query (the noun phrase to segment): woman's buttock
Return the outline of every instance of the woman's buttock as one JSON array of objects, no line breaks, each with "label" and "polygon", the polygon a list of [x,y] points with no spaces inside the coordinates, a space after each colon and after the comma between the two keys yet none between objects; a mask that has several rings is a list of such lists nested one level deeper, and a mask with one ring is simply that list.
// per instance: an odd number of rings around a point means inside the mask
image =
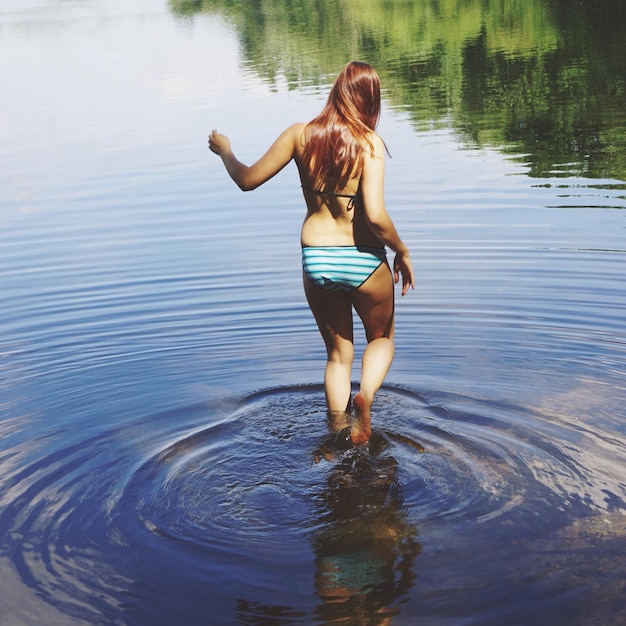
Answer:
[{"label": "woman's buttock", "polygon": [[386,262],[386,252],[384,248],[364,246],[346,245],[348,246],[302,246],[302,261],[304,273],[314,285],[329,290],[353,291],[362,285],[378,268],[381,264]]}]

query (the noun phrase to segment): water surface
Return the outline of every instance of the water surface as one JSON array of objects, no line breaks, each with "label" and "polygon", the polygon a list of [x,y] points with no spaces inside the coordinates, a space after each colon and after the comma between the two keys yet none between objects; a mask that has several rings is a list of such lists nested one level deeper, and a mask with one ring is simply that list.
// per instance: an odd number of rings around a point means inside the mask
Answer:
[{"label": "water surface", "polygon": [[[0,7],[0,281],[3,297],[0,426],[0,621],[9,624],[322,624],[346,621],[357,624],[620,624],[626,615],[622,586],[626,503],[624,281],[626,199],[623,10],[618,3],[514,2],[272,3],[5,0]],[[374,436],[368,449],[346,450],[327,433],[322,386],[323,346],[301,290],[298,237],[304,207],[293,166],[252,194],[240,194],[205,145],[211,127],[229,134],[241,159],[254,160],[289,122],[310,119],[321,107],[335,72],[350,58],[364,58],[378,66],[386,93],[380,132],[390,149],[386,181],[389,210],[412,253],[417,272],[416,291],[398,301],[396,359],[374,407]]]}]

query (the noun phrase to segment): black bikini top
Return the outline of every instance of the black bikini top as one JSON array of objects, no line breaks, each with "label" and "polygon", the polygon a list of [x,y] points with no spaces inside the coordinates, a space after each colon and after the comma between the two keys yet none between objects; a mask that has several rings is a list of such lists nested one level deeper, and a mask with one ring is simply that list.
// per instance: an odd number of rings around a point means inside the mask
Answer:
[{"label": "black bikini top", "polygon": [[335,197],[341,197],[350,199],[346,207],[349,212],[354,208],[358,192],[354,194],[346,194],[338,193],[322,190],[318,190],[311,188],[307,187],[303,185],[302,189],[309,191],[316,194],[320,194],[327,195]]}]

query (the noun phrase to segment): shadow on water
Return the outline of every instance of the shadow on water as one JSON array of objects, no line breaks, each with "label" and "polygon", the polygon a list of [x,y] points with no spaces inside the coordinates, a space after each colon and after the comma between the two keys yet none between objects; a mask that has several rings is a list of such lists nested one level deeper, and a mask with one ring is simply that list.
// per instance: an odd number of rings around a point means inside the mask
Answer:
[{"label": "shadow on water", "polygon": [[[580,615],[625,615],[617,569],[626,565],[626,526],[621,515],[619,487],[605,483],[594,491],[598,478],[576,461],[580,450],[599,458],[591,433],[571,432],[544,424],[525,408],[451,397],[437,403],[407,389],[383,387],[375,404],[375,430],[369,445],[347,450],[327,430],[323,390],[318,385],[272,389],[249,395],[224,414],[222,405],[193,407],[153,416],[141,423],[108,431],[29,461],[29,450],[17,450],[2,459],[4,506],[0,516],[2,570],[13,571],[38,600],[34,605],[21,602],[19,611],[46,616],[50,623],[143,625],[180,624],[414,624],[418,617],[440,624],[466,618],[475,623],[537,623],[538,616],[567,616],[571,623],[582,623]],[[57,622],[49,617],[55,610],[67,618]],[[589,576],[594,567],[602,568],[602,577]],[[602,507],[593,500],[604,496]]]},{"label": "shadow on water", "polygon": [[[409,522],[409,511],[404,507],[397,460],[388,453],[390,442],[384,435],[375,432],[369,445],[346,451],[335,435],[324,437],[319,448],[314,453],[315,462],[329,462],[324,481],[312,489],[309,496],[316,504],[310,537],[313,553],[315,594],[320,600],[309,619],[317,623],[390,624],[392,617],[401,613],[397,603],[409,593],[417,576],[414,571],[415,560],[421,549],[415,525]],[[236,622],[245,624],[276,623],[290,624],[297,616],[306,617],[291,607],[271,605],[239,599],[236,608]]]},{"label": "shadow on water", "polygon": [[386,624],[401,611],[395,604],[410,592],[417,577],[414,570],[415,559],[422,548],[416,539],[417,529],[409,520],[409,512],[404,505],[398,471],[398,461],[387,452],[391,442],[383,436],[375,432],[368,449],[360,448],[343,453],[335,462],[328,474],[325,489],[318,495],[320,528],[312,539],[315,555],[315,588],[321,602],[315,614],[321,623]]}]

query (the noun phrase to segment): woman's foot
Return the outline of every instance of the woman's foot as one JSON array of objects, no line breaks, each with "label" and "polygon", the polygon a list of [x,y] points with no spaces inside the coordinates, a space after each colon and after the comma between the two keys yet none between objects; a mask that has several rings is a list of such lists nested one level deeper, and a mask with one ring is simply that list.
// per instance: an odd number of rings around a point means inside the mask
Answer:
[{"label": "woman's foot", "polygon": [[353,400],[353,404],[355,412],[355,418],[351,426],[350,437],[354,445],[358,445],[367,443],[371,435],[371,415],[370,417],[371,402],[360,392],[355,395]]}]

